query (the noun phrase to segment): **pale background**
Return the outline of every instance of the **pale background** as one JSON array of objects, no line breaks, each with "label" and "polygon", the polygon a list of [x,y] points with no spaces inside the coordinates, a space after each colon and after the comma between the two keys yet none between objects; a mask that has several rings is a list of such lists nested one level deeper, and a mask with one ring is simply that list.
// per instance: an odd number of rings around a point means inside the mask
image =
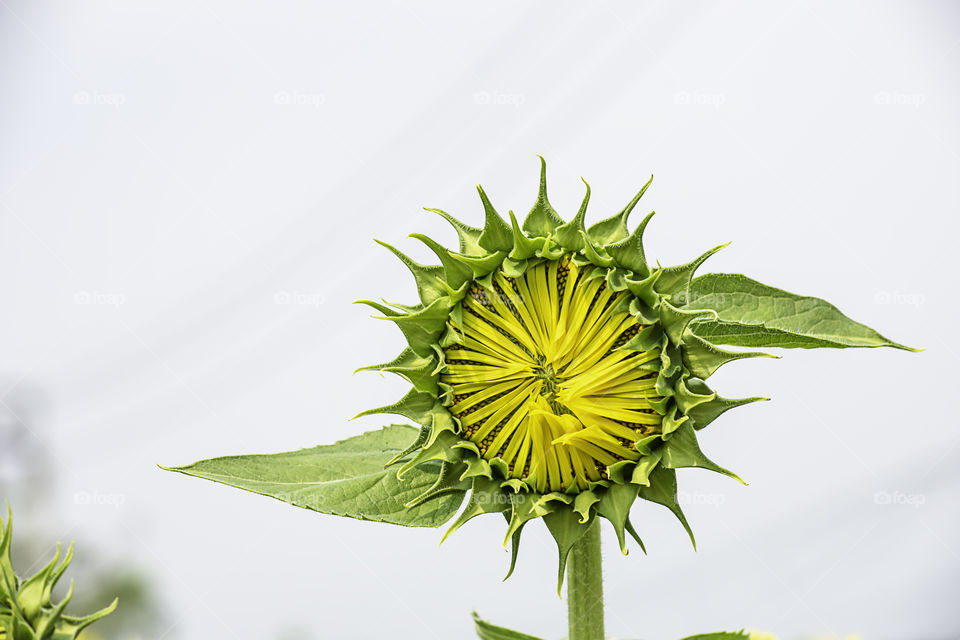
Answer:
[{"label": "pale background", "polygon": [[[473,185],[481,181],[498,208],[526,213],[535,197],[539,152],[549,161],[551,200],[565,217],[577,211],[585,176],[593,188],[593,220],[617,211],[653,172],[657,176],[638,213],[660,211],[648,231],[648,253],[669,265],[729,239],[735,243],[708,263],[712,271],[743,271],[767,283],[827,298],[853,317],[924,351],[790,351],[783,360],[732,364],[714,380],[724,396],[769,395],[775,401],[731,412],[702,434],[705,451],[746,478],[750,487],[694,469],[680,474],[682,496],[700,545],[695,554],[674,517],[656,505],[640,505],[633,516],[651,555],[618,556],[606,532],[609,635],[667,640],[698,632],[747,626],[793,638],[858,633],[871,640],[960,638],[960,457],[955,398],[960,135],[960,5],[951,2],[769,3],[503,2],[243,3],[209,0],[185,2],[0,2],[0,388],[2,476],[15,512],[45,552],[60,538],[143,571],[169,616],[148,638],[470,638],[470,608],[498,623],[552,639],[565,634],[564,605],[554,592],[555,550],[543,526],[528,526],[516,576],[501,584],[508,562],[499,518],[478,519],[438,548],[439,530],[409,530],[318,515],[265,498],[156,469],[221,454],[280,451],[329,442],[384,424],[384,418],[347,419],[362,409],[394,401],[406,388],[401,381],[351,370],[392,357],[402,347],[400,332],[349,302],[362,297],[414,298],[412,280],[372,236],[428,256],[406,233],[420,230],[452,244],[454,233],[420,207],[440,207],[476,223],[482,215]],[[26,475],[54,478],[38,500]]]}]

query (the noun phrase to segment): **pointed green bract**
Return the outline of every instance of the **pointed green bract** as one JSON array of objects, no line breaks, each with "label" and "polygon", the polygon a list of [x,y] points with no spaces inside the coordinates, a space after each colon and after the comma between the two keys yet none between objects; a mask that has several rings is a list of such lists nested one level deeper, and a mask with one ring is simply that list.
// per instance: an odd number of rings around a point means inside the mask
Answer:
[{"label": "pointed green bract", "polygon": [[544,522],[558,544],[559,558],[557,591],[559,596],[562,586],[568,557],[572,548],[584,536],[591,524],[582,523],[579,514],[569,508],[556,509],[543,517]]},{"label": "pointed green bract", "polygon": [[541,166],[539,189],[536,201],[524,221],[522,229],[533,237],[546,237],[554,233],[556,228],[564,223],[563,219],[560,217],[549,202],[547,195],[546,172],[546,161],[540,156]]},{"label": "pointed green bract", "polygon": [[483,189],[478,184],[477,189],[484,207],[485,219],[483,231],[478,240],[480,247],[490,252],[503,251],[510,251],[514,244],[511,230],[504,220],[494,208]]},{"label": "pointed green bract", "polygon": [[714,374],[719,367],[729,362],[746,358],[762,357],[775,358],[779,357],[761,352],[735,352],[722,349],[693,334],[683,337],[686,345],[682,355],[686,367],[695,378],[705,379]]},{"label": "pointed green bract", "polygon": [[620,266],[636,275],[641,280],[646,278],[650,272],[646,258],[643,243],[643,235],[646,227],[656,213],[651,211],[627,238],[618,241],[605,247],[606,251]]},{"label": "pointed green bract", "polygon": [[560,226],[556,229],[555,234],[557,241],[564,247],[576,251],[581,251],[584,247],[584,243],[583,236],[586,232],[585,223],[585,218],[590,198],[591,191],[588,183],[584,182],[586,191],[581,205],[577,213],[571,221]]},{"label": "pointed green bract", "polygon": [[593,240],[602,245],[610,245],[626,238],[631,234],[627,225],[628,219],[635,207],[652,183],[653,175],[648,181],[621,212],[591,226],[588,230],[588,236]]},{"label": "pointed green bract", "polygon": [[425,306],[446,295],[449,289],[445,278],[446,272],[442,266],[427,266],[419,264],[391,245],[379,240],[374,241],[389,250],[403,262],[411,272],[415,279],[421,303]]},{"label": "pointed green bract", "polygon": [[472,227],[458,220],[448,213],[439,209],[429,208],[425,208],[425,210],[438,214],[453,226],[458,235],[460,252],[466,255],[472,255],[484,253],[479,244],[479,239],[482,234],[483,230],[478,228]]},{"label": "pointed green bract", "polygon": [[691,298],[690,285],[694,274],[701,265],[710,257],[730,244],[726,243],[709,250],[690,262],[673,267],[664,268],[656,286],[658,292],[668,296],[675,305],[680,306],[685,304]]},{"label": "pointed green bract", "polygon": [[415,390],[435,395],[438,393],[438,382],[434,373],[439,361],[434,357],[423,357],[416,354],[411,348],[407,347],[393,360],[386,363],[358,368],[356,371],[377,371],[394,373],[403,377],[412,384]]},{"label": "pointed green bract", "polygon": [[631,507],[636,499],[641,486],[629,482],[621,484],[614,484],[604,492],[597,506],[597,514],[607,519],[613,526],[617,536],[620,550],[624,555],[628,554],[625,535]]}]

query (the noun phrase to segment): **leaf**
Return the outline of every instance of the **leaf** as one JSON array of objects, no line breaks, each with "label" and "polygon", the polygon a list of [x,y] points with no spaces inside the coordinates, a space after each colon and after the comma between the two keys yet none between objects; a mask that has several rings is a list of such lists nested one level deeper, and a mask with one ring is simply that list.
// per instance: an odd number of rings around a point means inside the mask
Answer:
[{"label": "leaf", "polygon": [[540,638],[494,625],[481,619],[476,612],[472,613],[475,624],[478,637],[482,640],[541,640]]},{"label": "leaf", "polygon": [[431,488],[441,473],[440,463],[427,463],[406,473],[403,480],[398,480],[396,469],[383,467],[418,436],[419,430],[409,425],[390,425],[378,431],[372,431],[329,445],[276,454],[230,456],[201,461],[188,466],[165,469],[217,482],[281,500],[293,505],[329,514],[414,527],[437,527],[449,520],[461,505],[465,492],[458,491],[443,495],[411,508],[403,506]]},{"label": "leaf", "polygon": [[750,634],[743,631],[737,632],[718,632],[702,634],[687,637],[681,640],[750,640],[751,636]]},{"label": "leaf", "polygon": [[845,348],[852,347],[891,347],[908,350],[915,350],[891,341],[870,328],[847,317],[833,305],[819,298],[798,295],[765,285],[740,274],[708,274],[692,280],[690,300],[683,309],[709,309],[717,312],[719,319],[695,321],[690,327],[695,334],[716,344],[753,347],[814,348],[823,347]]}]

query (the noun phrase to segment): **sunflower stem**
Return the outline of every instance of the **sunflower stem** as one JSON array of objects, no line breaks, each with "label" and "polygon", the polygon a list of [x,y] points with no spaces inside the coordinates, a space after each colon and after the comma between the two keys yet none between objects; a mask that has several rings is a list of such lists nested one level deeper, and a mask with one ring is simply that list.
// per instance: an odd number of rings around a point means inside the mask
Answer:
[{"label": "sunflower stem", "polygon": [[567,568],[568,576],[567,587],[569,640],[604,640],[604,615],[600,529],[595,518],[587,531],[571,550]]}]

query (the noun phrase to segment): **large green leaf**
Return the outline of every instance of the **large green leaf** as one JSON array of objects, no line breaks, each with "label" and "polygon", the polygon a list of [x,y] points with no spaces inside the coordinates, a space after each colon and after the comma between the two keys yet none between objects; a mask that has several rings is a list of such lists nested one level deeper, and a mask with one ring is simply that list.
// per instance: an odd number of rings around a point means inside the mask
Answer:
[{"label": "large green leaf", "polygon": [[449,520],[461,505],[465,492],[458,490],[436,497],[410,509],[404,505],[429,490],[440,476],[440,463],[426,463],[406,473],[402,481],[398,480],[395,467],[383,467],[418,437],[420,430],[407,425],[390,425],[378,431],[372,431],[329,445],[276,454],[230,456],[201,461],[188,466],[167,469],[276,498],[290,504],[328,514],[416,527],[437,527]]},{"label": "large green leaf", "polygon": [[812,348],[823,347],[891,347],[912,350],[908,347],[891,341],[870,328],[847,317],[833,305],[819,298],[798,295],[768,286],[739,274],[708,274],[694,279],[691,284],[690,299],[683,308],[687,310],[709,309],[717,312],[718,320],[695,321],[690,327],[695,334],[716,344],[751,347]]},{"label": "large green leaf", "polygon": [[511,630],[491,624],[481,619],[475,611],[473,615],[478,637],[482,640],[541,640],[540,638]]}]

